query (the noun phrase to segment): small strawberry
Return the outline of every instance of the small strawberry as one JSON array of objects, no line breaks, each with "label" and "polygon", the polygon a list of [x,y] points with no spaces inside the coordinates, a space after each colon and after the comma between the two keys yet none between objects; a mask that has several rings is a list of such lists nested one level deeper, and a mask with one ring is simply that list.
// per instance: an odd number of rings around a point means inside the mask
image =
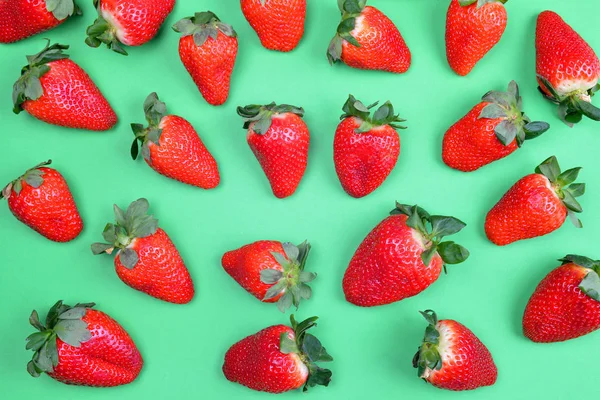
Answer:
[{"label": "small strawberry", "polygon": [[304,33],[305,20],[306,16],[306,0],[241,0],[241,6],[243,14],[257,34],[263,46],[268,49],[284,52],[288,52],[296,48]]},{"label": "small strawberry", "polygon": [[522,101],[516,81],[510,81],[507,92],[491,91],[484,95],[481,102],[474,107],[470,112],[451,127],[444,135],[442,155],[443,160],[449,167],[466,172],[474,171],[490,163],[508,156],[519,148],[527,140],[535,138],[548,130],[550,126],[546,123],[538,121],[532,122],[522,110]]},{"label": "small strawberry", "polygon": [[139,46],[146,43],[155,37],[164,21],[171,12],[175,4],[175,0],[94,0],[94,6],[98,12],[98,17],[92,25],[88,27],[86,32],[88,36],[85,41],[90,47],[98,48],[103,42],[110,49],[122,55],[128,54],[122,45]]},{"label": "small strawberry", "polygon": [[457,233],[466,226],[462,221],[452,217],[431,215],[420,207],[397,204],[390,216],[385,219],[372,230],[360,245],[352,258],[343,278],[343,289],[347,301],[357,306],[368,307],[389,304],[419,294],[437,280],[442,270],[448,264],[457,264],[466,260],[469,255],[467,249],[451,241],[442,241],[443,237]]},{"label": "small strawberry", "polygon": [[400,141],[397,130],[406,128],[398,124],[405,121],[394,113],[394,107],[389,101],[385,103],[371,116],[371,109],[379,103],[377,102],[367,107],[351,95],[343,107],[344,114],[340,117],[342,121],[337,128],[334,140],[334,161],[337,174],[343,189],[350,195],[356,198],[363,197],[373,192],[385,181],[396,165],[400,152]]},{"label": "small strawberry", "polygon": [[562,226],[568,215],[575,226],[581,228],[581,223],[574,213],[582,213],[582,208],[575,198],[585,194],[585,184],[573,183],[577,178],[581,168],[573,168],[561,173],[557,158],[552,156],[537,167],[534,174],[527,175],[518,181],[500,200],[487,215],[485,222],[485,231],[489,240],[497,245],[502,246],[521,240],[542,236],[550,233]]},{"label": "small strawberry", "polygon": [[182,34],[179,44],[179,54],[182,62],[203,96],[208,103],[215,106],[224,104],[229,94],[231,77],[236,59],[238,48],[237,34],[231,26],[222,22],[216,15],[209,11],[197,13],[193,16],[182,19],[173,26],[174,30]]},{"label": "small strawberry", "polygon": [[338,4],[342,14],[342,20],[337,29],[336,33],[329,46],[327,54],[330,64],[341,61],[351,67],[370,70],[381,70],[396,73],[404,73],[409,69],[411,62],[411,53],[398,29],[388,17],[376,8],[366,5],[367,0],[339,0]]},{"label": "small strawberry", "polygon": [[117,123],[117,116],[98,88],[86,73],[63,52],[68,46],[57,44],[50,45],[49,40],[44,49],[36,55],[27,56],[29,64],[22,68],[20,77],[13,86],[13,95],[14,111],[17,115],[23,110],[38,119],[51,124],[73,128],[101,131],[110,129]]},{"label": "small strawberry", "polygon": [[105,313],[92,309],[95,303],[76,304],[73,308],[58,301],[49,311],[44,325],[39,320],[38,313],[34,310],[29,319],[30,324],[38,331],[30,335],[27,339],[26,349],[34,352],[32,359],[27,365],[27,371],[34,377],[38,377],[44,372],[54,379],[65,384],[98,387],[110,387],[128,384],[137,378],[143,366],[143,360],[135,344],[127,332],[114,320]]},{"label": "small strawberry", "polygon": [[266,105],[249,105],[245,107],[238,107],[237,112],[244,120],[244,129],[248,130],[247,139],[249,146],[259,162],[271,186],[274,195],[278,198],[285,198],[294,194],[304,175],[307,166],[310,141],[310,134],[307,126],[302,119],[304,112],[302,108],[284,104],[279,105],[273,103]]},{"label": "small strawberry", "polygon": [[165,301],[178,304],[190,303],[194,295],[194,286],[188,270],[175,246],[166,233],[158,227],[158,220],[147,214],[149,204],[147,200],[142,198],[132,203],[125,212],[115,205],[114,209],[116,224],[109,223],[103,233],[103,238],[107,243],[95,243],[91,246],[92,252],[96,255],[104,253],[111,254],[117,248],[117,252],[114,262],[117,274],[124,283],[133,288]]},{"label": "small strawberry", "polygon": [[481,387],[493,385],[496,381],[498,372],[491,354],[484,344],[465,326],[454,320],[438,320],[436,313],[431,310],[420,312],[430,325],[426,329],[423,342],[413,360],[413,366],[418,369],[418,376],[427,382],[438,388],[456,391],[472,390]]},{"label": "small strawberry", "polygon": [[46,167],[52,163],[48,160],[25,172],[25,174],[7,185],[0,194],[0,199],[6,198],[10,210],[17,219],[52,241],[61,242],[67,242],[76,238],[81,232],[83,228],[83,223],[70,190],[63,176],[57,170]]},{"label": "small strawberry", "polygon": [[531,341],[543,343],[565,341],[588,334],[600,328],[600,261],[595,261],[583,256],[573,255],[568,255],[559,261],[562,261],[562,265],[550,272],[540,283],[527,304],[523,318],[523,332]]},{"label": "small strawberry", "polygon": [[600,109],[592,105],[591,98],[600,88],[599,82],[600,76],[600,61],[594,51],[579,34],[572,29],[559,15],[551,11],[545,11],[538,15],[536,33],[536,70],[540,90],[545,97],[558,105],[558,113],[561,120],[571,127],[576,123],[580,122],[583,116],[600,122]]},{"label": "small strawberry", "polygon": [[291,318],[291,328],[284,325],[271,326],[243,339],[232,346],[225,355],[223,367],[223,373],[229,381],[239,383],[253,390],[274,393],[282,393],[303,387],[303,391],[307,391],[309,387],[319,385],[328,386],[333,372],[327,369],[320,368],[316,363],[334,360],[327,352],[318,339],[307,331],[316,325],[317,317],[313,317],[297,324],[292,314]]}]

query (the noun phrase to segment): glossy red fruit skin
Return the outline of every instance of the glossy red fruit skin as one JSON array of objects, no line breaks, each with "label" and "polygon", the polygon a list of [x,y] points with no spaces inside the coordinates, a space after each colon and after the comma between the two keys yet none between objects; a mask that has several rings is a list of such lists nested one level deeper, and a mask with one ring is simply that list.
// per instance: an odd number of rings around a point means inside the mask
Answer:
[{"label": "glossy red fruit skin", "polygon": [[41,167],[37,170],[42,171],[44,181],[40,187],[36,188],[29,185],[25,180],[21,180],[22,190],[18,195],[13,189],[8,199],[9,209],[17,219],[52,241],[59,242],[67,242],[76,238],[81,232],[83,228],[83,223],[70,190],[63,176],[57,171],[51,168]]},{"label": "glossy red fruit skin", "polygon": [[46,4],[46,0],[6,0],[0,2],[0,43],[10,43],[18,41],[53,28],[59,25],[66,20],[58,20],[51,12],[47,11]]},{"label": "glossy red fruit skin", "polygon": [[115,257],[115,268],[118,276],[124,283],[133,288],[165,301],[177,304],[186,304],[192,300],[195,290],[190,274],[174,244],[163,230],[158,228],[156,233],[147,237],[134,239],[128,247],[132,248],[137,254],[139,259],[133,269],[129,269],[121,263],[120,254]]}]

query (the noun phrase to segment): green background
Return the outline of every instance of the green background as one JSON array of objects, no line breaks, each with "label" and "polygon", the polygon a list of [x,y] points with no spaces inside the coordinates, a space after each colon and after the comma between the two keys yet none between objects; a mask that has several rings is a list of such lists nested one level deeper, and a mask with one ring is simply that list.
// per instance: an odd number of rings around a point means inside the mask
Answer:
[{"label": "green background", "polygon": [[[49,32],[11,45],[0,45],[0,119],[3,129],[0,162],[0,183],[8,182],[36,163],[50,158],[69,183],[86,225],[82,235],[68,245],[50,242],[15,220],[5,205],[0,206],[0,241],[2,248],[0,283],[0,397],[8,399],[59,398],[63,399],[236,398],[258,399],[269,396],[227,381],[220,372],[224,353],[234,342],[267,326],[289,321],[274,305],[261,304],[239,287],[220,267],[220,256],[226,251],[262,238],[298,242],[309,239],[313,246],[307,268],[320,274],[313,283],[314,297],[300,306],[297,317],[321,316],[315,332],[336,360],[327,366],[335,372],[330,387],[310,390],[310,399],[408,398],[435,399],[466,398],[515,399],[583,397],[597,395],[597,383],[587,376],[597,367],[598,333],[560,344],[536,345],[522,337],[520,322],[524,307],[535,286],[565,253],[578,253],[599,259],[600,211],[593,208],[600,200],[598,152],[600,146],[599,125],[587,120],[571,130],[558,120],[554,106],[541,97],[536,89],[534,39],[536,15],[551,6],[600,51],[598,29],[586,16],[600,13],[600,4],[593,0],[559,1],[508,1],[509,24],[503,39],[467,78],[455,75],[445,63],[444,26],[448,0],[370,0],[397,24],[413,54],[413,65],[405,75],[354,70],[342,65],[329,67],[324,53],[340,19],[335,0],[309,0],[306,35],[297,50],[285,55],[263,49],[234,0],[180,0],[156,39],[140,48],[128,48],[128,58],[103,49],[90,49],[83,43],[85,28],[95,19],[91,1],[81,1],[85,14]],[[462,265],[449,267],[449,273],[419,296],[386,306],[364,310],[345,302],[340,280],[355,249],[368,232],[386,216],[396,200],[420,205],[431,212],[457,216],[469,225],[454,239],[471,250],[471,258]],[[69,303],[93,301],[122,324],[132,336],[146,360],[141,375],[133,384],[109,390],[65,386],[45,376],[33,381],[24,368],[31,354],[25,351],[25,337],[33,330],[26,321],[33,307],[44,313],[59,298]],[[147,197],[155,214],[178,247],[195,281],[197,295],[191,304],[182,306],[165,303],[128,288],[116,278],[111,257],[93,257],[88,245],[100,239],[105,223],[112,220],[112,203],[125,206],[139,197]],[[28,54],[34,54],[44,46],[43,37],[71,45],[69,53],[93,78],[118,113],[120,121],[114,130],[102,133],[73,130],[47,125],[25,114],[12,115],[11,88]],[[551,235],[499,248],[487,241],[482,227],[486,213],[510,186],[553,153],[565,168],[583,166],[580,180],[588,183],[588,191],[582,199],[584,229],[578,230],[568,223]],[[528,115],[552,124],[550,131],[507,158],[468,175],[450,169],[441,162],[440,149],[443,132],[474,105],[487,90],[503,90],[512,78],[520,84]],[[365,199],[352,199],[341,190],[332,162],[333,136],[348,92],[367,102],[391,100],[410,129],[401,132],[402,150],[398,165],[383,186]],[[133,136],[128,123],[144,121],[142,103],[149,92],[156,90],[171,112],[189,119],[219,163],[223,183],[215,190],[205,191],[164,178],[128,155]],[[287,200],[276,200],[248,146],[235,106],[274,101],[304,106],[312,137],[309,167],[297,193]],[[418,311],[433,307],[441,317],[459,320],[473,330],[491,350],[500,372],[496,386],[458,394],[435,389],[419,380],[410,363],[426,326]],[[177,52],[179,36],[168,28],[180,18],[209,8],[238,31],[240,46],[229,102],[218,108],[207,106],[181,64]],[[281,398],[297,398],[302,392],[291,392]]]}]

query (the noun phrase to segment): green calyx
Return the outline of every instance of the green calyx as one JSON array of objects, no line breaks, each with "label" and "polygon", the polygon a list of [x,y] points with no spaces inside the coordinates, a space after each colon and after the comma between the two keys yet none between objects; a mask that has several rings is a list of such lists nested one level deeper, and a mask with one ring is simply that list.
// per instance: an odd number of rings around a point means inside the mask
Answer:
[{"label": "green calyx", "polygon": [[482,101],[489,103],[481,111],[479,118],[496,119],[503,119],[495,128],[495,133],[499,141],[506,146],[510,145],[515,139],[519,148],[527,140],[534,139],[547,131],[550,127],[548,123],[540,121],[536,121],[532,122],[522,110],[522,98],[520,95],[518,86],[515,81],[511,81],[506,92],[496,91],[491,91],[484,95]]},{"label": "green calyx", "polygon": [[339,118],[342,120],[351,117],[355,117],[361,120],[361,126],[355,131],[358,133],[363,133],[371,131],[374,128],[380,126],[388,125],[397,130],[400,129],[406,129],[406,127],[399,124],[407,121],[395,114],[394,108],[391,102],[387,101],[382,105],[371,115],[371,110],[380,103],[376,102],[368,106],[366,106],[360,101],[356,99],[353,95],[349,95],[349,97],[342,109],[345,113]]},{"label": "green calyx", "polygon": [[146,119],[148,123],[148,127],[144,127],[142,124],[132,123],[131,127],[135,137],[131,147],[131,155],[134,160],[136,160],[139,154],[139,148],[141,144],[142,154],[145,160],[150,161],[150,155],[149,144],[152,143],[158,146],[162,130],[159,126],[161,121],[167,114],[166,106],[164,102],[160,101],[156,93],[152,92],[146,99],[143,106]]},{"label": "green calyx", "polygon": [[114,207],[115,218],[116,224],[108,223],[105,228],[102,235],[104,239],[107,243],[95,243],[91,245],[91,249],[94,255],[104,254],[112,254],[116,247],[119,251],[118,255],[122,264],[129,269],[133,269],[139,260],[136,251],[128,247],[134,239],[147,237],[155,234],[158,228],[158,220],[151,215],[148,215],[149,203],[144,197],[131,203],[125,212],[115,204]]},{"label": "green calyx", "polygon": [[172,27],[175,31],[180,33],[184,36],[193,35],[193,39],[196,46],[202,46],[209,37],[217,41],[218,33],[219,31],[225,35],[231,37],[236,37],[237,34],[231,25],[224,23],[213,13],[209,11],[196,13],[193,16],[184,18],[179,21]]},{"label": "green calyx", "polygon": [[575,124],[580,122],[585,116],[595,121],[600,121],[600,109],[591,104],[591,99],[600,88],[599,84],[588,90],[584,91],[580,90],[564,95],[559,94],[558,92],[546,78],[538,74],[537,77],[550,94],[545,93],[540,86],[538,90],[549,100],[558,105],[558,114],[560,119],[571,128]]},{"label": "green calyx", "polygon": [[40,167],[44,167],[52,163],[51,159],[47,161],[43,162],[28,170],[21,176],[8,184],[4,187],[0,193],[0,199],[4,198],[8,199],[11,195],[13,191],[18,195],[22,189],[22,182],[25,181],[29,185],[35,188],[39,188],[43,183],[43,178],[44,172],[39,169]]},{"label": "green calyx", "polygon": [[26,349],[34,352],[32,359],[27,365],[27,370],[32,377],[39,377],[42,372],[52,373],[59,362],[59,356],[57,346],[57,338],[71,346],[78,347],[83,343],[91,339],[92,335],[83,319],[88,309],[94,307],[95,303],[79,303],[72,307],[64,304],[59,300],[49,311],[45,321],[45,325],[40,322],[38,313],[34,309],[29,319],[30,324],[38,331],[28,336],[26,340],[27,342]]},{"label": "green calyx", "polygon": [[82,11],[73,0],[45,0],[46,6],[47,11],[52,13],[57,20],[62,21],[70,16],[75,15],[82,15]]},{"label": "green calyx", "polygon": [[311,387],[318,385],[328,386],[331,380],[332,372],[327,369],[320,368],[316,363],[333,361],[333,359],[315,336],[307,332],[310,328],[315,327],[318,317],[309,318],[299,324],[295,319],[293,314],[290,318],[292,328],[295,334],[295,339],[291,339],[287,333],[282,333],[280,339],[280,351],[285,354],[296,353],[309,370],[309,376],[303,388],[304,393]]},{"label": "green calyx", "polygon": [[589,297],[600,302],[600,260],[593,260],[585,256],[573,255],[568,255],[559,260],[564,264],[572,263],[585,268],[589,270],[589,271],[579,285],[580,290]]},{"label": "green calyx", "polygon": [[431,310],[428,310],[420,312],[429,324],[426,329],[423,341],[413,359],[413,367],[417,368],[419,377],[423,379],[427,369],[434,370],[441,370],[442,366],[442,359],[438,349],[440,334],[436,327],[438,322],[437,316],[435,312]]},{"label": "green calyx", "polygon": [[102,16],[100,1],[98,0],[94,0],[94,6],[98,12],[98,16],[94,23],[88,27],[86,31],[87,37],[84,42],[89,46],[95,48],[99,47],[103,42],[110,49],[119,54],[124,55],[128,55],[122,44],[117,37],[117,28],[108,23]]},{"label": "green calyx", "polygon": [[327,57],[331,65],[341,60],[343,42],[344,40],[356,47],[360,47],[360,45],[356,39],[351,33],[355,28],[356,18],[360,16],[366,5],[367,0],[338,0],[338,6],[342,14],[342,19],[339,25],[338,25],[336,34],[331,41],[328,47],[327,53]]},{"label": "green calyx", "polygon": [[479,8],[487,4],[500,3],[504,4],[509,0],[458,0],[459,4],[462,6],[469,6],[476,3],[477,4],[477,8]]},{"label": "green calyx", "polygon": [[274,252],[271,253],[277,262],[283,269],[283,271],[272,269],[265,269],[260,272],[260,278],[262,283],[272,285],[264,296],[263,301],[271,299],[282,293],[284,293],[277,302],[277,306],[281,312],[284,312],[293,304],[297,309],[302,299],[309,299],[312,295],[312,291],[308,283],[314,280],[318,276],[314,273],[304,271],[306,260],[312,246],[306,241],[297,246],[287,242],[282,244],[285,254]]},{"label": "green calyx", "polygon": [[244,123],[243,128],[248,129],[252,123],[253,125],[253,131],[257,134],[265,134],[269,129],[271,125],[273,115],[292,113],[302,117],[304,116],[304,109],[296,106],[285,104],[278,105],[274,102],[267,105],[250,105],[243,107],[238,107],[237,112],[243,119]]}]

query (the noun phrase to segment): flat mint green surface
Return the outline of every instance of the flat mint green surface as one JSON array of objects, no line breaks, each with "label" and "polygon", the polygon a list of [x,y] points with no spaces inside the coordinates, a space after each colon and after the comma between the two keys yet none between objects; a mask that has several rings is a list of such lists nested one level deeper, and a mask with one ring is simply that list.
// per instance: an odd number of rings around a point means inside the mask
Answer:
[{"label": "flat mint green surface", "polygon": [[[265,327],[289,321],[274,305],[262,304],[246,293],[223,271],[219,261],[223,252],[263,238],[298,242],[309,239],[313,246],[307,267],[320,275],[313,283],[314,297],[302,305],[297,317],[321,316],[315,332],[335,359],[331,386],[312,389],[306,399],[558,399],[597,396],[596,372],[600,332],[562,344],[538,345],[522,337],[520,321],[525,304],[539,280],[567,253],[578,253],[599,259],[600,203],[599,124],[586,120],[572,130],[558,120],[554,106],[542,98],[536,90],[534,40],[536,14],[551,6],[600,52],[600,35],[589,17],[600,14],[600,4],[594,0],[556,1],[508,1],[509,24],[503,39],[467,78],[457,77],[446,64],[443,40],[447,0],[370,0],[396,23],[413,53],[413,65],[405,75],[354,70],[342,65],[329,67],[324,53],[340,19],[335,0],[309,0],[307,30],[301,45],[289,55],[264,50],[234,0],[180,0],[156,39],[141,48],[128,48],[129,57],[84,45],[84,30],[95,19],[91,1],[80,1],[85,15],[49,32],[12,45],[0,45],[0,119],[2,127],[0,182],[8,182],[36,163],[51,158],[70,184],[85,223],[83,234],[68,245],[50,242],[15,220],[4,203],[0,204],[0,241],[2,249],[0,284],[0,399],[144,400],[149,399],[257,399],[270,397],[226,381],[221,371],[223,356],[232,343]],[[385,217],[396,201],[419,204],[431,212],[457,216],[469,225],[454,239],[470,249],[471,257],[418,296],[384,307],[362,309],[345,302],[340,280],[355,249],[370,230]],[[25,338],[32,330],[27,321],[33,307],[44,313],[59,298],[70,304],[93,301],[122,324],[132,336],[146,360],[141,375],[133,384],[111,390],[65,386],[45,376],[34,381],[24,369],[32,353],[25,351]],[[117,279],[111,257],[93,257],[88,245],[100,239],[105,223],[112,220],[112,203],[125,206],[139,197],[147,197],[155,214],[178,247],[194,278],[198,294],[189,306],[171,305],[130,289]],[[99,133],[52,127],[25,114],[12,115],[11,90],[27,55],[41,50],[44,36],[72,46],[68,53],[90,74],[117,112],[121,122],[111,132]],[[581,182],[588,182],[588,191],[582,199],[584,229],[578,230],[567,223],[552,235],[499,248],[486,241],[483,228],[484,216],[509,187],[550,155],[556,155],[564,169],[582,165]],[[442,163],[440,154],[442,134],[490,89],[503,90],[512,78],[519,82],[528,116],[550,122],[553,129],[509,157],[468,175],[452,170]],[[401,132],[402,150],[398,165],[385,184],[373,194],[361,200],[350,198],[340,187],[332,162],[332,143],[341,108],[350,92],[366,103],[390,99],[410,128]],[[133,137],[128,123],[144,121],[142,103],[149,92],[156,90],[171,112],[189,119],[219,163],[223,183],[215,190],[205,191],[173,181],[154,173],[143,161],[131,161],[128,150]],[[300,188],[292,198],[277,201],[248,146],[235,106],[274,101],[304,106],[312,137],[309,167]],[[417,310],[435,308],[441,317],[459,320],[474,331],[490,349],[500,374],[496,386],[458,394],[436,389],[420,381],[410,363],[426,325]],[[233,26],[239,34],[240,46],[230,98],[223,107],[207,106],[182,66],[177,53],[178,35],[168,28],[179,19],[208,8]],[[280,395],[282,399],[305,398],[300,391]]]}]

